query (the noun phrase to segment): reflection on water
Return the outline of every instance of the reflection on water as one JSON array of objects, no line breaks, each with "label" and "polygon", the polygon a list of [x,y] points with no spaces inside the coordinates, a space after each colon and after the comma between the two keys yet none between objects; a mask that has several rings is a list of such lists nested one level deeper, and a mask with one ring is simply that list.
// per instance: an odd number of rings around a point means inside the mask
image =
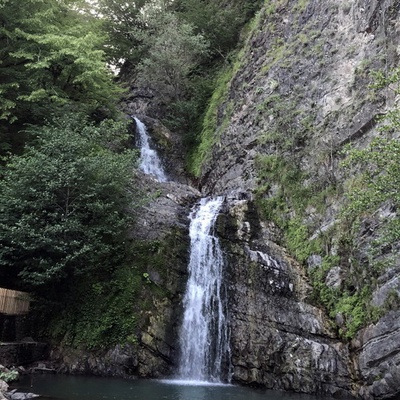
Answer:
[{"label": "reflection on water", "polygon": [[41,395],[38,399],[55,400],[181,400],[317,400],[316,397],[303,395],[261,390],[253,390],[248,388],[229,385],[179,381],[153,380],[128,380],[109,378],[55,375],[35,375],[22,377],[20,381],[14,385],[19,391],[32,392]]}]

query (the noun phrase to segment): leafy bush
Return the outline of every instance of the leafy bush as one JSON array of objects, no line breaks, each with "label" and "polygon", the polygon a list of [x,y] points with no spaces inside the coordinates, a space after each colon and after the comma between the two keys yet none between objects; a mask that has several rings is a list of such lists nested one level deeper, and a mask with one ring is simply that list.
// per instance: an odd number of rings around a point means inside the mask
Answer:
[{"label": "leafy bush", "polygon": [[2,380],[8,383],[14,381],[18,379],[19,375],[18,371],[14,370],[6,370],[0,372],[0,380]]}]

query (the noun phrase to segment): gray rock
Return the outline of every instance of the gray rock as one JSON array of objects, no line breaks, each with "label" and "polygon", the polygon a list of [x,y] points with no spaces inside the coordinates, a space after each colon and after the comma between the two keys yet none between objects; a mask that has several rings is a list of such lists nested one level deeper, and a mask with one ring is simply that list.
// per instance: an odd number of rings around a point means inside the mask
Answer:
[{"label": "gray rock", "polygon": [[33,398],[39,397],[39,395],[32,393],[25,393],[16,391],[12,391],[7,394],[7,395],[10,400],[25,400]]},{"label": "gray rock", "polygon": [[5,381],[0,379],[0,392],[4,392],[3,393],[7,391],[9,386]]},{"label": "gray rock", "polygon": [[326,277],[325,282],[326,286],[327,286],[334,289],[338,289],[341,287],[342,283],[342,269],[338,266],[330,269]]},{"label": "gray rock", "polygon": [[311,269],[321,266],[322,262],[322,258],[320,255],[314,254],[307,259],[308,267]]},{"label": "gray rock", "polygon": [[398,367],[400,363],[400,350],[399,346],[400,340],[400,311],[392,311],[380,319],[377,323],[366,328],[359,335],[360,345],[359,363],[360,373],[365,385],[362,394],[366,393],[375,398],[388,398],[400,393],[400,371]]},{"label": "gray rock", "polygon": [[381,285],[374,291],[373,296],[372,303],[375,307],[379,307],[383,306],[389,294],[393,294],[396,293],[400,298],[400,277],[398,276],[394,276],[389,280],[382,285]]}]

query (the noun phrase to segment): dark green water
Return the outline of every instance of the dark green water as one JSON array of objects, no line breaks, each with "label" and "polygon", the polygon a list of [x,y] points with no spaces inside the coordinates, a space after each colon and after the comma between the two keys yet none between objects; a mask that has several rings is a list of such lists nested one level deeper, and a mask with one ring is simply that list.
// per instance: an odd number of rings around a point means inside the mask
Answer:
[{"label": "dark green water", "polygon": [[135,380],[128,380],[91,377],[54,375],[23,376],[20,381],[14,385],[19,391],[32,392],[41,395],[38,399],[57,400],[181,400],[317,400],[316,397],[304,395],[258,390],[230,385],[199,385],[183,384],[177,381]]}]

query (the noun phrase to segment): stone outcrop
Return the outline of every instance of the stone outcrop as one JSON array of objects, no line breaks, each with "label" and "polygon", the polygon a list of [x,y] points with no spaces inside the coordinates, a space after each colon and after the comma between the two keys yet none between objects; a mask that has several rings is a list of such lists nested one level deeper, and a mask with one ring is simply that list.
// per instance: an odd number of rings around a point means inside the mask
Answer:
[{"label": "stone outcrop", "polygon": [[138,373],[137,346],[127,344],[122,346],[118,345],[104,352],[99,352],[95,353],[61,346],[53,349],[50,356],[52,362],[43,364],[38,368],[35,364],[33,367],[34,372],[46,370],[50,371],[54,371],[58,373],[81,374],[87,374],[103,376],[128,377]]},{"label": "stone outcrop", "polygon": [[5,396],[6,392],[7,393],[9,385],[4,381],[0,379],[0,400],[8,399]]},{"label": "stone outcrop", "polygon": [[168,235],[176,228],[184,232],[188,231],[188,218],[191,206],[201,197],[200,192],[189,186],[173,182],[159,183],[153,177],[144,175],[139,170],[135,179],[135,188],[144,199],[142,205],[135,210],[136,225],[141,229],[136,229],[131,233],[131,237],[136,240],[152,240],[161,239]]}]

